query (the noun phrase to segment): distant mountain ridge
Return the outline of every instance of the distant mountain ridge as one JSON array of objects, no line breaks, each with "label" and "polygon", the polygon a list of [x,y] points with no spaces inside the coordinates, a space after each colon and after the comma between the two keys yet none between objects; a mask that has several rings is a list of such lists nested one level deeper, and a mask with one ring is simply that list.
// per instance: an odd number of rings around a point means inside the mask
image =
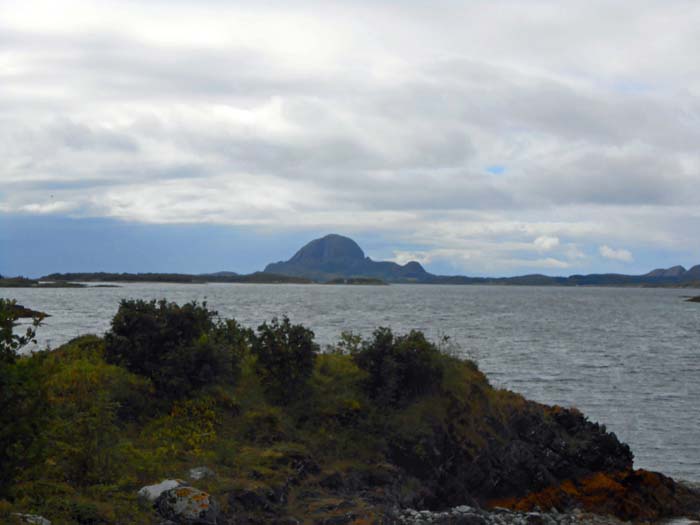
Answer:
[{"label": "distant mountain ridge", "polygon": [[700,286],[700,264],[687,270],[682,266],[676,266],[666,269],[657,269],[643,275],[605,274],[573,275],[566,277],[555,277],[539,274],[526,275],[513,277],[488,278],[461,276],[444,276],[431,274],[424,269],[420,263],[412,261],[402,265],[388,261],[375,261],[368,257],[357,243],[348,237],[336,234],[330,234],[321,238],[312,240],[300,249],[288,260],[268,264],[263,272],[310,279],[314,281],[321,282],[344,278],[377,278],[388,282],[401,283],[458,284],[588,286]]},{"label": "distant mountain ridge", "polygon": [[657,269],[644,275],[643,277],[677,279],[682,281],[685,280],[696,280],[700,279],[700,265],[697,265],[687,270],[682,266],[678,265],[667,269]]},{"label": "distant mountain ridge", "polygon": [[691,287],[700,289],[700,263],[687,270],[682,266],[656,269],[643,275],[597,274],[562,276],[549,276],[541,274],[533,274],[511,277],[471,277],[460,275],[449,276],[430,274],[415,260],[402,265],[391,261],[375,261],[365,255],[361,247],[352,239],[336,234],[331,234],[307,243],[288,260],[268,264],[263,272],[244,274],[228,271],[195,275],[174,273],[108,273],[102,272],[56,273],[41,277],[41,281],[62,282],[150,282],[195,283],[217,282],[222,283],[287,283],[294,284],[323,283],[348,279],[360,281],[375,279],[389,283],[445,284],[462,285],[482,284],[489,285],[573,286]]}]

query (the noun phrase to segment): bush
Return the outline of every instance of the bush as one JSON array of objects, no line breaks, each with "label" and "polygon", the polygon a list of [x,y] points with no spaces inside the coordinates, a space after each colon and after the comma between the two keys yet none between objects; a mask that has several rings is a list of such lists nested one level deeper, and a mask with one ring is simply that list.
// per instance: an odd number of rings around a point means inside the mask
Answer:
[{"label": "bush", "polygon": [[234,332],[238,324],[216,323],[212,320],[216,313],[207,309],[206,304],[188,303],[182,306],[164,301],[123,300],[112,322],[112,330],[105,335],[105,357],[108,362],[123,366],[133,372],[150,378],[158,392],[169,398],[178,398],[186,396],[197,388],[219,381],[234,382],[238,374],[240,349],[231,347],[231,340],[241,344],[245,337]]},{"label": "bush", "polygon": [[15,361],[18,351],[27,345],[35,341],[36,329],[41,323],[45,315],[37,312],[32,319],[32,325],[25,331],[24,335],[19,335],[14,333],[14,328],[19,317],[19,311],[15,300],[11,300],[0,298],[0,362],[11,363]]},{"label": "bush", "polygon": [[272,401],[281,404],[285,404],[299,398],[302,394],[313,371],[316,355],[319,349],[318,345],[314,342],[314,332],[301,325],[293,325],[285,316],[281,322],[276,318],[259,326],[257,335],[253,341],[253,352],[257,358],[256,366],[266,393]]},{"label": "bush", "polygon": [[438,348],[427,340],[421,331],[412,331],[396,338],[390,328],[380,328],[375,331],[371,340],[364,343],[360,351],[354,353],[354,359],[358,366],[369,374],[365,384],[368,395],[380,405],[394,407],[404,405],[419,396],[435,389],[440,385],[443,374],[442,359]]},{"label": "bush", "polygon": [[41,431],[45,417],[45,398],[38,360],[32,359],[17,360],[17,351],[34,340],[35,332],[43,317],[36,316],[24,335],[16,335],[13,330],[18,316],[15,300],[0,299],[0,495],[16,475],[29,466],[39,456],[41,449]]},{"label": "bush", "polygon": [[43,447],[42,431],[46,420],[46,397],[37,360],[25,359],[14,364],[0,363],[0,495],[2,495],[16,475],[30,467],[40,457]]}]

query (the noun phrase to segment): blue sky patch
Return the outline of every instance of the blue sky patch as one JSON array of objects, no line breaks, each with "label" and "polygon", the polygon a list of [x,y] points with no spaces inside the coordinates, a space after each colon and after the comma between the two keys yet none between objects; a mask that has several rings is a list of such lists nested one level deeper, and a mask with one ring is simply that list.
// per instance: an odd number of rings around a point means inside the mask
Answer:
[{"label": "blue sky patch", "polygon": [[489,173],[496,175],[500,175],[505,173],[506,171],[506,167],[502,165],[490,165],[486,167],[486,171]]}]

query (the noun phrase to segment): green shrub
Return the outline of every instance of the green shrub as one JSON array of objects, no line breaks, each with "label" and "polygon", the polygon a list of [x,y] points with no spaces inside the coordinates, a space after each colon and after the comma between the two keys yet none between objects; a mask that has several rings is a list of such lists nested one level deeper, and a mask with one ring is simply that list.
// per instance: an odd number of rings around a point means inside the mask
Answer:
[{"label": "green shrub", "polygon": [[18,351],[27,345],[35,341],[36,329],[44,318],[44,314],[36,314],[32,319],[32,325],[26,329],[25,333],[21,335],[14,333],[14,328],[19,317],[16,301],[0,298],[0,362],[11,363],[15,361]]},{"label": "green shrub", "polygon": [[221,415],[216,406],[216,400],[208,396],[203,396],[198,398],[175,401],[169,414],[153,421],[142,431],[142,438],[148,442],[154,447],[156,456],[162,459],[185,455],[200,457],[217,441],[217,431],[221,424]]},{"label": "green shrub", "polygon": [[371,340],[364,343],[360,351],[356,352],[353,357],[358,366],[369,374],[365,384],[368,395],[380,405],[394,407],[404,405],[419,396],[435,389],[439,386],[443,375],[442,359],[439,351],[435,345],[427,341],[423,333],[417,330],[398,337],[388,328],[380,328],[375,331]]},{"label": "green shrub", "polygon": [[41,454],[43,447],[42,431],[46,420],[46,398],[37,359],[24,359],[14,364],[0,362],[0,496],[7,489],[10,482],[20,473],[34,464]]},{"label": "green shrub", "polygon": [[242,344],[244,337],[235,331],[237,324],[216,324],[213,319],[216,313],[207,309],[206,304],[188,303],[182,306],[164,301],[123,300],[112,322],[112,330],[105,335],[105,357],[108,362],[123,366],[133,372],[150,378],[158,392],[169,398],[185,397],[197,388],[216,382],[233,382],[238,375],[239,363],[239,349],[231,347],[231,341],[236,340],[237,344]]},{"label": "green shrub", "polygon": [[120,423],[125,419],[131,419],[148,405],[149,387],[148,381],[119,367],[107,364],[103,361],[93,362],[86,359],[76,359],[53,365],[51,372],[45,383],[53,417],[45,432],[51,446],[46,463],[49,467],[45,473],[56,479],[68,480],[73,485],[82,486],[112,482],[119,476],[124,466],[124,459],[120,434]]},{"label": "green shrub", "polygon": [[39,456],[41,448],[41,430],[45,417],[45,397],[41,379],[39,363],[36,359],[17,360],[17,352],[22,348],[34,340],[36,330],[44,316],[39,315],[34,317],[32,326],[27,329],[24,335],[15,334],[14,329],[18,316],[15,300],[0,299],[0,496],[17,474],[29,466]]},{"label": "green shrub", "polygon": [[256,366],[264,389],[271,401],[281,404],[285,404],[299,398],[303,393],[314,368],[315,359],[319,349],[318,345],[314,341],[314,332],[301,325],[292,325],[289,319],[285,316],[281,322],[276,318],[259,326],[257,334],[253,341],[253,352],[257,358]]}]

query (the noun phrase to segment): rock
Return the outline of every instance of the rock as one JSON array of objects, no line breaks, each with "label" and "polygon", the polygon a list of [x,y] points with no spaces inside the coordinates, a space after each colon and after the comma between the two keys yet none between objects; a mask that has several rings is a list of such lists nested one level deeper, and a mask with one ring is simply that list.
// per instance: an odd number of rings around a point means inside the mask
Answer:
[{"label": "rock", "polygon": [[52,525],[51,521],[41,516],[37,515],[28,514],[14,513],[13,515],[19,518],[22,522],[33,525]]},{"label": "rock", "polygon": [[270,525],[300,525],[301,521],[293,517],[281,517],[283,518],[278,518],[273,520]]},{"label": "rock", "polygon": [[164,491],[156,500],[154,505],[159,514],[165,518],[180,524],[187,524],[216,525],[219,513],[219,506],[209,494],[193,487],[185,486],[180,486]]},{"label": "rock", "polygon": [[266,493],[262,488],[258,490],[239,490],[229,494],[229,505],[236,510],[241,509],[250,512],[262,512],[271,510],[273,502],[268,497]]},{"label": "rock", "polygon": [[[36,311],[19,304],[16,304],[11,307],[11,310],[17,318],[32,318],[37,317],[42,318],[51,317],[45,313],[40,311]],[[26,516],[32,516],[31,514]]]},{"label": "rock", "polygon": [[205,466],[196,467],[189,470],[189,476],[188,474],[189,479],[194,480],[199,480],[207,478],[215,477],[216,475],[214,471],[209,468]]},{"label": "rock", "polygon": [[142,487],[138,492],[138,495],[152,502],[154,501],[164,492],[171,489],[187,485],[184,481],[176,479],[171,479],[169,480],[165,480],[157,484]]},{"label": "rock", "polygon": [[315,521],[315,525],[343,525],[348,524],[356,520],[357,515],[350,513],[348,514],[336,516],[329,517]]}]

